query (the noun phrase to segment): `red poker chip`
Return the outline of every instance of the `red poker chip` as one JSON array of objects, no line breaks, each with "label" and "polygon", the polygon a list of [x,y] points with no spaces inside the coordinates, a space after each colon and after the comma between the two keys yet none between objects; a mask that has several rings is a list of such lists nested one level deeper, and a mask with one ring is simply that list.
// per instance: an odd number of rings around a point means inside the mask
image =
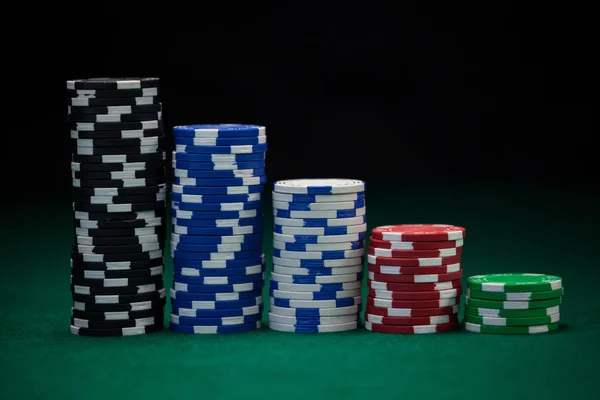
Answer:
[{"label": "red poker chip", "polygon": [[466,229],[462,227],[458,226],[439,224],[403,224],[399,225],[392,225],[377,227],[372,230],[372,237],[376,239],[390,241],[451,241],[464,239],[466,234]]},{"label": "red poker chip", "polygon": [[461,264],[459,263],[448,265],[428,267],[411,267],[383,266],[368,263],[368,270],[375,273],[379,273],[387,275],[411,275],[434,274],[445,274],[460,271],[461,269]]},{"label": "red poker chip", "polygon": [[442,315],[458,314],[461,305],[456,305],[448,307],[428,308],[419,309],[413,308],[391,308],[371,306],[366,306],[366,314],[395,317],[422,317]]},{"label": "red poker chip", "polygon": [[374,332],[382,333],[405,334],[423,334],[444,332],[456,329],[459,325],[458,321],[455,321],[443,324],[435,325],[422,325],[404,326],[380,324],[374,324],[365,320],[365,329]]},{"label": "red poker chip", "polygon": [[383,282],[367,279],[367,286],[374,289],[383,290],[409,292],[447,290],[459,287],[461,286],[461,280],[459,279],[445,282],[425,283],[401,283]]},{"label": "red poker chip", "polygon": [[373,289],[369,289],[368,295],[372,297],[381,299],[404,300],[433,300],[449,298],[455,298],[461,296],[462,292],[462,287],[453,289],[436,291],[418,292],[406,292],[392,291]]},{"label": "red poker chip", "polygon": [[405,308],[418,309],[437,308],[450,307],[460,303],[460,297],[452,299],[428,300],[395,300],[377,299],[371,296],[366,297],[368,307],[370,306],[389,308]]},{"label": "red poker chip", "polygon": [[449,257],[459,255],[461,255],[463,247],[442,249],[420,250],[399,250],[383,248],[377,248],[371,244],[368,249],[368,254],[380,257],[405,258],[424,258]]},{"label": "red poker chip", "polygon": [[430,250],[454,248],[462,247],[464,243],[464,240],[446,241],[418,242],[402,242],[381,240],[371,237],[369,242],[372,247],[384,249],[407,250]]},{"label": "red poker chip", "polygon": [[369,254],[367,258],[369,263],[380,265],[399,266],[410,266],[414,267],[425,266],[439,266],[449,264],[458,263],[461,259],[460,255],[445,257],[407,258],[383,257],[376,256]]},{"label": "red poker chip", "polygon": [[369,314],[365,314],[365,321],[371,322],[374,326],[375,324],[408,326],[417,325],[437,325],[458,322],[458,318],[457,314],[440,315],[436,316],[414,317],[398,317],[382,316]]},{"label": "red poker chip", "polygon": [[368,278],[376,281],[383,282],[408,283],[424,283],[443,282],[456,280],[462,278],[463,272],[461,269],[460,271],[443,274],[431,274],[409,275],[380,274],[369,271]]}]

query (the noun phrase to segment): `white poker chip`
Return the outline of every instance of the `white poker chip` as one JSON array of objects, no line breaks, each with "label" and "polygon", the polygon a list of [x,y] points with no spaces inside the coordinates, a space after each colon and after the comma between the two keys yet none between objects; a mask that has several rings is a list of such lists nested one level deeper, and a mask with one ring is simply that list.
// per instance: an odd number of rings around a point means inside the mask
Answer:
[{"label": "white poker chip", "polygon": [[273,189],[275,192],[293,194],[316,194],[320,195],[331,194],[339,194],[363,192],[365,189],[365,182],[360,180],[350,179],[343,179],[325,178],[323,179],[296,179],[279,181],[274,183]]}]

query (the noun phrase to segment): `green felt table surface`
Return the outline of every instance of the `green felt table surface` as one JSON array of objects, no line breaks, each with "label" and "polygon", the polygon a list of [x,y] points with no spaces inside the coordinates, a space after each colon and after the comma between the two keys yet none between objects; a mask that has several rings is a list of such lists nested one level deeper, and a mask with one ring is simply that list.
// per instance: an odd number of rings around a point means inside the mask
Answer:
[{"label": "green felt table surface", "polygon": [[[427,335],[395,335],[370,333],[363,328],[351,332],[324,334],[299,334],[274,332],[267,328],[267,306],[263,318],[265,325],[260,331],[225,335],[180,335],[167,330],[150,335],[116,338],[92,338],[73,336],[69,331],[71,296],[69,288],[69,257],[72,234],[70,202],[22,201],[2,209],[2,256],[0,286],[0,399],[165,399],[381,399],[426,398],[545,399],[571,398],[576,400],[597,398],[594,389],[600,376],[600,278],[597,201],[586,191],[529,186],[477,185],[395,185],[391,188],[375,183],[367,187],[368,228],[395,223],[446,223],[464,226],[468,230],[463,255],[464,276],[503,272],[532,272],[558,275],[564,278],[565,294],[561,308],[561,328],[555,333],[514,336],[469,333],[461,329],[452,332]],[[270,269],[272,214],[266,209],[264,247]],[[172,265],[167,247],[165,285],[171,284]],[[263,291],[268,305],[268,283]],[[166,328],[170,303],[166,303]]]}]

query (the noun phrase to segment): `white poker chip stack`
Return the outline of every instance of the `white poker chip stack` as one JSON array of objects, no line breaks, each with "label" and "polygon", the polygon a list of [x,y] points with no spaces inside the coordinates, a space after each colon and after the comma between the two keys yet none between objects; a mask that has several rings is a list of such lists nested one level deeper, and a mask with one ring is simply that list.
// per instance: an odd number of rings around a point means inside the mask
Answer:
[{"label": "white poker chip stack", "polygon": [[366,225],[365,182],[351,179],[296,179],[275,182],[273,188],[274,233],[273,240],[273,254],[270,287],[270,308],[268,316],[270,329],[285,332],[318,333],[349,331],[358,329],[361,306],[361,286],[364,266]]}]

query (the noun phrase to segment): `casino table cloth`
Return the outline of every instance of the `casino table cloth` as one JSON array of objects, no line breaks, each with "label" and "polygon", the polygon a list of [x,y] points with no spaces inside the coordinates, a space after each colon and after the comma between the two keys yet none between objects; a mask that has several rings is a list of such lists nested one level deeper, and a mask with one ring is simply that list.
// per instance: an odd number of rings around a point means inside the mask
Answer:
[{"label": "casino table cloth", "polygon": [[[185,335],[169,331],[167,317],[163,332],[138,336],[114,338],[77,337],[69,332],[71,294],[69,290],[69,259],[72,234],[71,208],[68,200],[20,202],[3,207],[0,342],[0,399],[145,399],[172,398],[243,399],[274,398],[297,399],[333,399],[466,398],[475,396],[487,399],[525,398],[548,399],[595,399],[595,378],[600,378],[600,333],[598,289],[600,282],[596,245],[598,209],[592,197],[581,191],[552,188],[502,186],[498,184],[464,184],[433,182],[390,186],[367,180],[368,228],[394,223],[448,223],[467,227],[463,260],[464,276],[505,272],[534,272],[562,276],[565,290],[561,311],[561,328],[555,332],[536,335],[498,335],[469,333],[463,330],[427,335],[397,335],[370,333],[362,327],[355,331],[323,334],[282,333],[268,330],[268,285],[263,289],[266,301],[262,330],[245,333],[216,335]],[[264,232],[264,250],[268,261],[272,254],[272,230]],[[166,256],[165,286],[169,286],[172,269],[170,257]],[[272,226],[269,196],[265,202],[265,226]]]}]

